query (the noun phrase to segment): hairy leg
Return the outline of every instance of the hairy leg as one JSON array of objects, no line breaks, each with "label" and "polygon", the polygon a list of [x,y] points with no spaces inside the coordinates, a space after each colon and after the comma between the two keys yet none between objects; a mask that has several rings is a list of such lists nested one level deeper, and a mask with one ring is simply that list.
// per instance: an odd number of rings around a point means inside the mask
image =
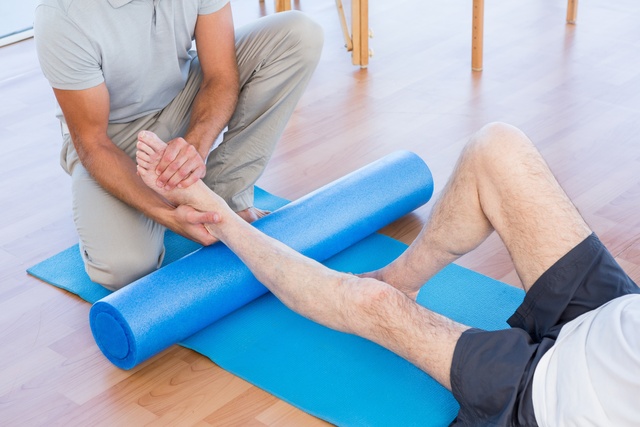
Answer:
[{"label": "hairy leg", "polygon": [[245,222],[223,214],[219,222],[207,228],[241,258],[257,278],[288,307],[308,318],[336,330],[358,335],[377,343],[401,356],[429,374],[444,386],[450,389],[450,371],[454,350],[459,337],[467,327],[420,306],[398,290],[383,282],[368,278],[361,278],[331,270],[321,264],[303,256],[285,245],[267,236]]},{"label": "hairy leg", "polygon": [[196,209],[216,212],[216,222],[207,226],[208,230],[238,255],[258,279],[291,309],[317,322],[337,330],[358,335],[376,342],[403,357],[428,373],[446,387],[450,388],[450,369],[455,346],[461,334],[467,327],[454,322],[417,304],[395,288],[375,279],[361,278],[331,270],[321,264],[303,256],[285,245],[265,235],[234,214],[222,199],[214,193],[201,181],[185,189],[177,188],[167,191],[156,185],[155,166],[159,160],[164,143],[149,133],[141,136],[139,144],[139,173],[145,183],[174,203],[187,203]]},{"label": "hairy leg", "polygon": [[414,298],[422,285],[443,267],[480,245],[494,230],[499,234],[510,254],[523,285],[527,291],[538,277],[566,253],[589,235],[591,231],[558,183],[542,157],[528,138],[519,130],[509,125],[494,123],[484,127],[470,140],[432,213],[431,217],[411,246],[401,257],[383,269],[367,274],[391,284]]}]

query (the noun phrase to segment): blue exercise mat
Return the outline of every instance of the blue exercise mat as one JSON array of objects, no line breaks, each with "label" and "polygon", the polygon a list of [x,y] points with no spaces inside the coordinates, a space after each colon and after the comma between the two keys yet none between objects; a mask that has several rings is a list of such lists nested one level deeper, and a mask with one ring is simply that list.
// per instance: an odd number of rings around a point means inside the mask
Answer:
[{"label": "blue exercise mat", "polygon": [[[271,294],[267,294],[222,319],[180,344],[204,354],[220,366],[299,408],[331,423],[341,426],[448,426],[457,413],[459,407],[452,394],[425,373],[397,355],[365,339],[326,328],[291,311]],[[522,301],[524,293],[520,290],[457,265],[449,265],[424,285],[418,296],[418,303],[465,324],[489,330],[508,328],[506,320]],[[326,261],[324,265],[337,270],[358,273],[379,268],[389,263],[406,249],[407,245],[383,235],[374,234]]]},{"label": "blue exercise mat", "polygon": [[[396,425],[447,426],[457,413],[458,407],[451,394],[427,375],[399,357],[364,339],[330,330],[314,323],[292,312],[268,293],[239,308],[180,343],[205,355],[222,367],[307,412],[338,425]],[[505,321],[521,301],[524,293],[516,289],[453,264],[446,268],[423,287],[418,298],[419,303],[467,324],[486,329],[499,329],[507,326]],[[69,290],[93,303],[110,293],[86,277],[77,245],[29,269],[29,273],[56,286]],[[337,270],[359,272],[379,268],[398,256],[407,246],[385,236],[375,234],[365,238],[325,261],[326,265]],[[167,255],[165,263],[172,264],[199,247],[169,231],[166,236]],[[256,205],[273,211],[287,202],[258,190],[256,194]]]},{"label": "blue exercise mat", "polygon": [[[410,363],[375,344],[363,339],[331,330],[312,322],[288,309],[271,294],[266,294],[213,324],[180,343],[206,356],[223,368],[306,412],[339,426],[447,426],[457,414],[458,405],[451,393]],[[418,300],[420,304],[468,325],[490,330],[507,328],[506,320],[521,302],[524,295],[522,291],[457,265],[450,265],[428,282],[419,293]],[[29,269],[31,274],[51,284],[82,296],[87,295],[99,298],[109,292],[89,280],[84,271],[78,248],[75,246]],[[397,257],[407,246],[384,235],[374,234],[326,261],[325,265],[341,271],[361,272],[379,268]],[[167,231],[166,241],[167,250],[181,251],[181,247],[190,246],[186,239]]]}]

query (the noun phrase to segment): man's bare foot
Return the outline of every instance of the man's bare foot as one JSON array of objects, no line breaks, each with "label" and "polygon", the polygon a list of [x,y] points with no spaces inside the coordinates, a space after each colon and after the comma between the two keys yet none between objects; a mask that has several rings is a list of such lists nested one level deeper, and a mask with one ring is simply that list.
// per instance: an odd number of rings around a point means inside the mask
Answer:
[{"label": "man's bare foot", "polygon": [[136,157],[138,175],[142,178],[143,182],[152,189],[163,196],[169,201],[177,206],[182,205],[188,205],[198,210],[205,212],[209,211],[220,212],[229,209],[226,202],[204,184],[202,180],[197,181],[192,185],[186,188],[175,188],[171,190],[167,190],[163,187],[159,187],[157,183],[157,175],[155,171],[157,166],[161,159],[167,144],[150,131],[143,131],[138,134],[138,139]]},{"label": "man's bare foot", "polygon": [[249,223],[251,223],[263,217],[264,217],[271,213],[269,211],[265,211],[255,207],[250,207],[250,208],[237,212],[239,216]]},{"label": "man's bare foot", "polygon": [[[167,144],[150,131],[142,131],[138,136],[136,159],[138,165],[137,172],[147,186],[163,196],[176,206],[185,204],[201,211],[213,211],[220,212],[220,208],[228,209],[227,204],[201,180],[186,188],[175,188],[171,190],[167,190],[157,184],[157,177],[156,168],[162,157]],[[271,213],[252,207],[236,213],[242,218],[250,223]]]}]

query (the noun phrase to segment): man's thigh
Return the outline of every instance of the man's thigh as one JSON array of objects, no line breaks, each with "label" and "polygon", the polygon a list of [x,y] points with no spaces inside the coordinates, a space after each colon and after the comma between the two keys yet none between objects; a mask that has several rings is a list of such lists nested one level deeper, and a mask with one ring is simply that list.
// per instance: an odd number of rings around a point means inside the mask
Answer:
[{"label": "man's thigh", "polygon": [[477,157],[473,169],[478,177],[478,189],[485,214],[507,247],[526,290],[530,288],[538,277],[564,255],[586,238],[591,231],[531,141],[519,129],[503,124],[486,126],[476,135],[477,142],[473,148]]},{"label": "man's thigh", "polygon": [[73,208],[74,219],[80,240],[80,247],[86,270],[92,280],[112,290],[122,287],[158,268],[164,256],[163,240],[165,228],[112,196],[99,186],[81,165],[77,163],[72,174]]}]

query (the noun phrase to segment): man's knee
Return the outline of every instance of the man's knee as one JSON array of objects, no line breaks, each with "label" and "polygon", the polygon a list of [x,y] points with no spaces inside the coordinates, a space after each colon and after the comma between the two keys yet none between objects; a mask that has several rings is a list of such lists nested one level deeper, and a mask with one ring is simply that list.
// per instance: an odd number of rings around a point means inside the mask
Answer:
[{"label": "man's knee", "polygon": [[477,132],[473,136],[465,149],[465,156],[475,163],[479,166],[483,166],[488,170],[504,167],[512,167],[521,160],[519,159],[536,149],[524,133],[514,126],[500,122],[493,122],[484,126]]},{"label": "man's knee", "polygon": [[85,269],[91,280],[110,290],[115,291],[154,271],[158,268],[164,254],[164,250],[160,254],[148,251],[114,251],[101,257],[96,259],[87,253],[83,253],[83,257],[85,264]]},{"label": "man's knee", "polygon": [[321,53],[324,41],[323,31],[321,26],[305,14],[295,10],[277,14],[280,20],[281,28],[285,33],[283,36],[297,55],[299,61],[304,64],[314,67],[318,61]]},{"label": "man's knee", "polygon": [[351,305],[346,312],[348,324],[351,333],[368,336],[370,332],[384,327],[387,323],[390,309],[399,305],[412,303],[407,297],[398,290],[387,284],[371,278],[357,278],[353,277],[353,285],[355,289],[350,300]]},{"label": "man's knee", "polygon": [[478,150],[492,153],[504,151],[509,148],[521,146],[524,144],[530,145],[530,142],[524,133],[514,126],[501,122],[493,122],[485,125],[471,138],[469,145],[478,149]]}]

